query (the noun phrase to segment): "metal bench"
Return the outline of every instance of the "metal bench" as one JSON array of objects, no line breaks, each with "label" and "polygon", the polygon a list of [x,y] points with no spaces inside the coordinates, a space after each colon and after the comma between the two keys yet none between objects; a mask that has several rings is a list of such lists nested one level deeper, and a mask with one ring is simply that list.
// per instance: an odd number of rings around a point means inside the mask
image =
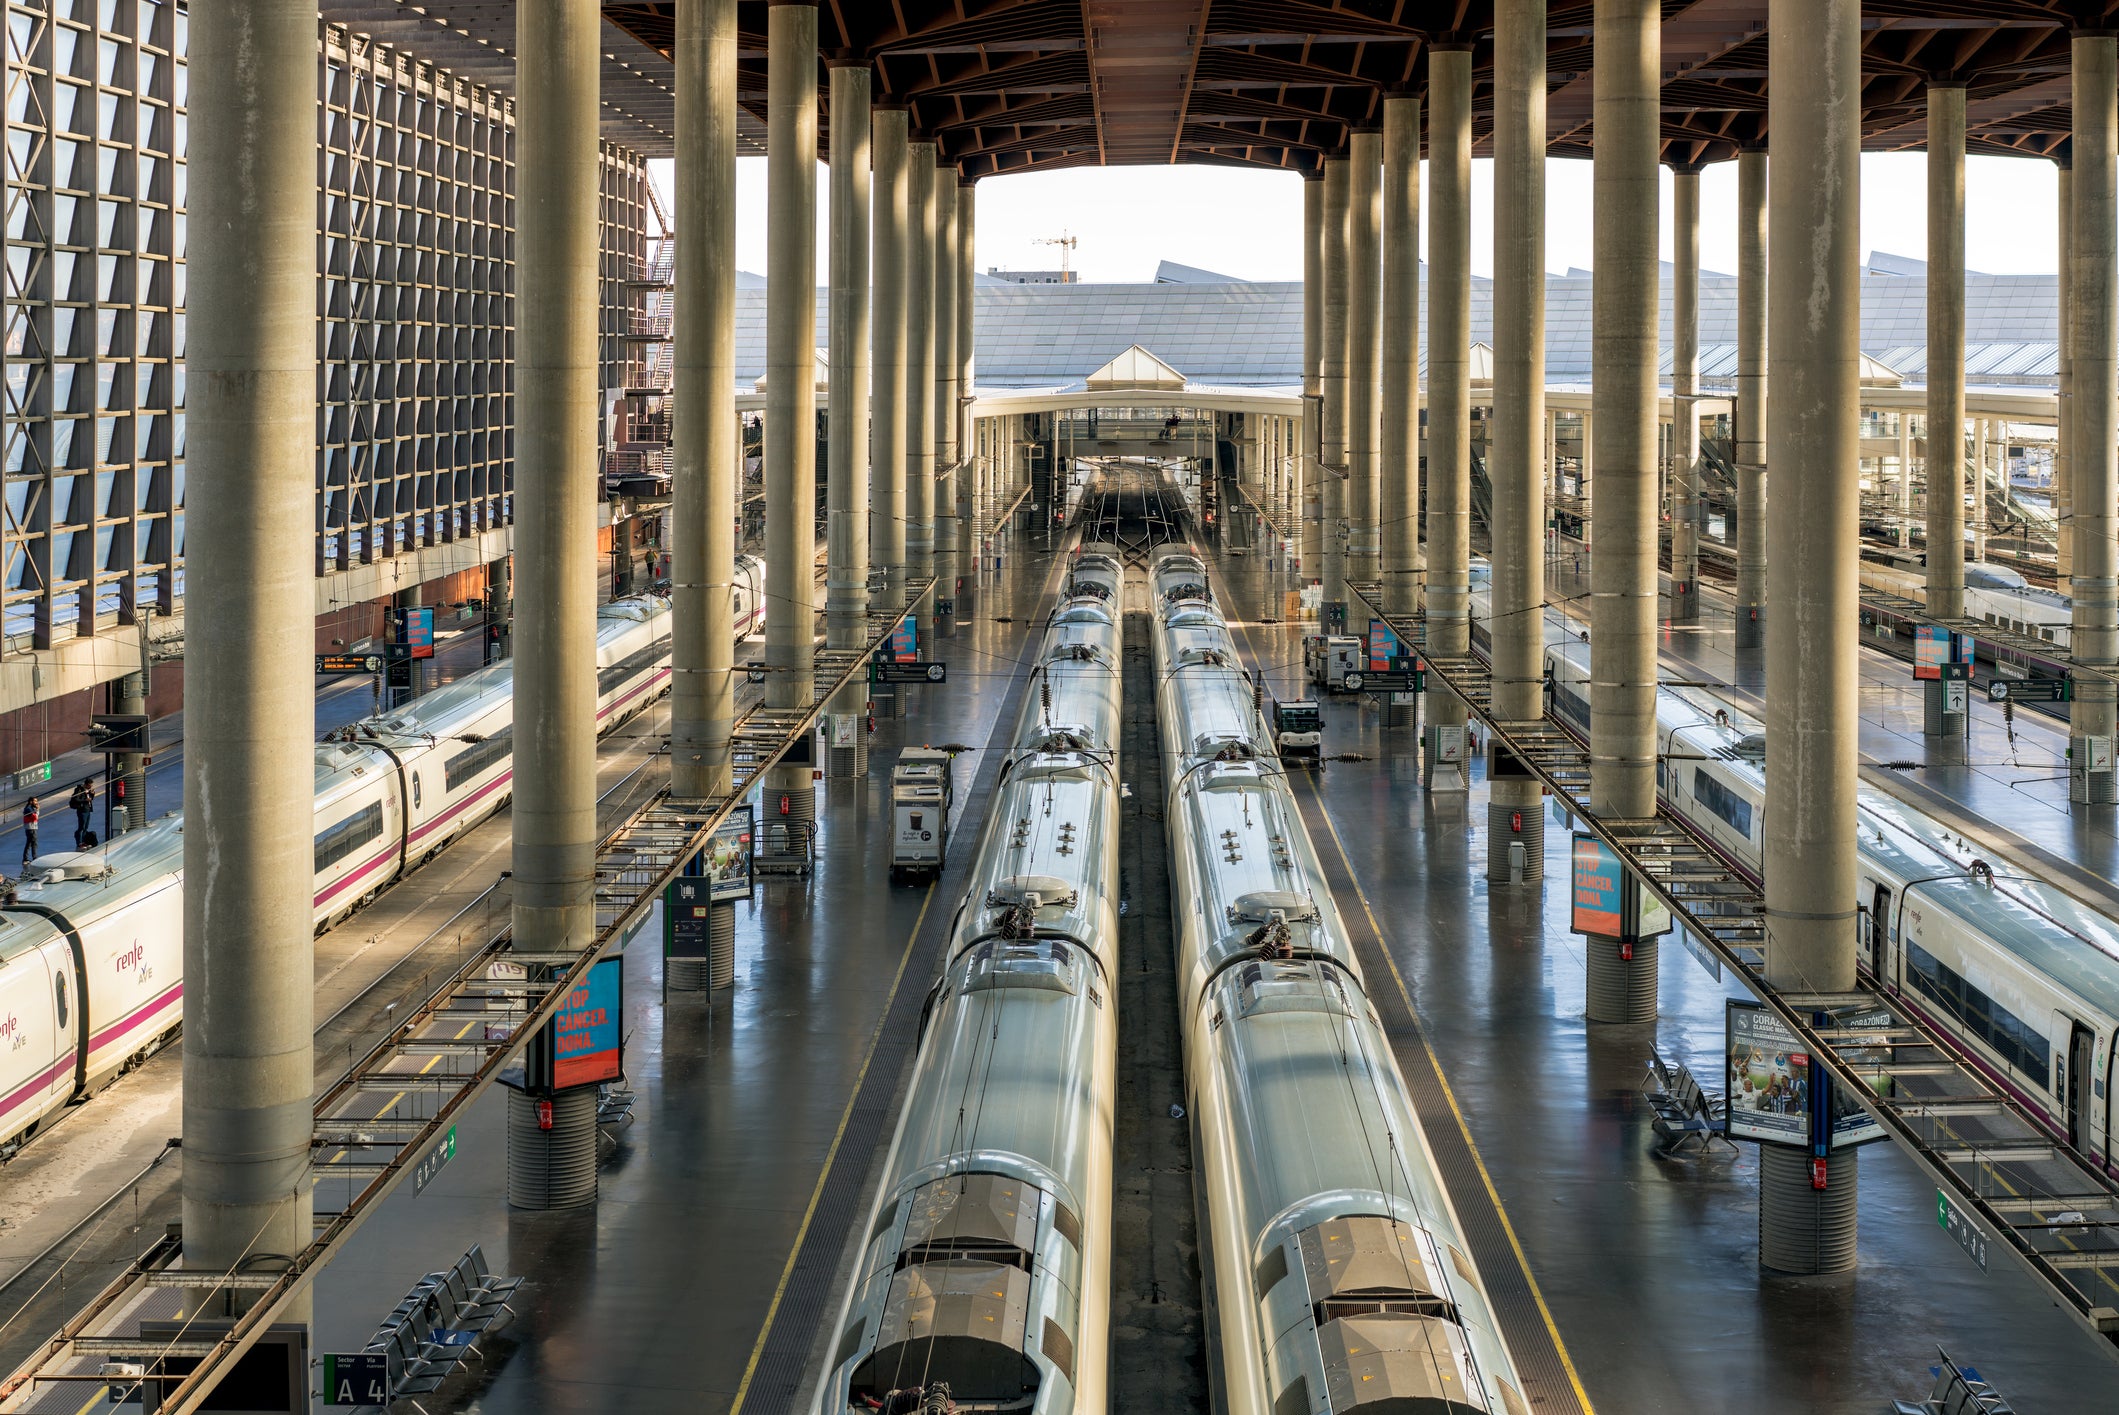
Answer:
[{"label": "metal bench", "polygon": [[1676,1154],[1689,1142],[1696,1141],[1702,1151],[1710,1150],[1717,1139],[1735,1149],[1725,1134],[1726,1102],[1721,1096],[1704,1090],[1689,1070],[1682,1065],[1672,1068],[1652,1047],[1641,1089],[1655,1114],[1651,1125],[1659,1139],[1659,1153]]},{"label": "metal bench", "polygon": [[484,1334],[514,1312],[509,1300],[524,1279],[495,1275],[487,1264],[480,1245],[475,1244],[450,1267],[424,1275],[383,1322],[365,1349],[389,1354],[393,1402],[404,1399],[426,1415],[418,1397],[437,1391],[466,1359],[484,1359],[477,1345]]}]

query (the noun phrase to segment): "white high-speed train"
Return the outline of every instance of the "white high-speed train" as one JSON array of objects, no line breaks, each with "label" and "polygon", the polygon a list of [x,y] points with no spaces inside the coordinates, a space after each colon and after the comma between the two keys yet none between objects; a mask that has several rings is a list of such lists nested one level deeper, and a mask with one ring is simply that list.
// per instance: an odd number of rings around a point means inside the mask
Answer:
[{"label": "white high-speed train", "polygon": [[[2007,1091],[2056,1138],[2116,1175],[2114,1082],[2119,1080],[2119,923],[2037,878],[2003,876],[1938,823],[1883,792],[1863,786],[1858,796],[1859,954],[1861,965],[1887,994],[1946,1034],[1991,1083]],[[1658,782],[1662,799],[1754,883],[1763,875],[1766,830],[1765,749],[1761,723],[1703,690],[1664,687],[1657,692]],[[1546,650],[1554,715],[1585,737],[1589,729],[1589,642],[1551,642]]]},{"label": "white high-speed train", "polygon": [[1101,1413],[1107,1402],[1113,1103],[1115,1085],[1121,643],[1117,603],[1123,575],[1116,558],[1085,547],[1041,641],[1027,699],[994,789],[968,887],[953,921],[940,976],[927,1001],[909,1090],[818,1404],[820,1415],[881,1409]]},{"label": "white high-speed train", "polygon": [[[1964,609],[1966,616],[2046,640],[2064,649],[2070,642],[2072,601],[2069,595],[2033,586],[2016,570],[1986,562],[1968,561],[1964,568]],[[1926,604],[1926,576],[1920,570],[1896,567],[1865,559],[1860,563],[1859,582],[1863,589],[1880,591]]]},{"label": "white high-speed train", "polygon": [[[76,1096],[88,1096],[175,1036],[182,1013],[182,817],[174,814],[92,851],[48,854],[34,863],[0,911],[0,1154],[10,1151]],[[512,778],[512,664],[502,663],[468,675],[401,708],[333,732],[315,746],[314,920],[320,933],[509,801]],[[612,602],[599,610],[597,656],[599,733],[630,717],[669,687],[669,604],[651,597]],[[742,556],[736,578],[736,634],[753,633],[762,618],[763,564]]]},{"label": "white high-speed train", "polygon": [[1187,1082],[1205,1208],[1204,1271],[1222,1402],[1228,1415],[1419,1409],[1529,1415],[1529,1404],[1367,990],[1359,964],[1199,559],[1172,551],[1155,562],[1155,656]]}]

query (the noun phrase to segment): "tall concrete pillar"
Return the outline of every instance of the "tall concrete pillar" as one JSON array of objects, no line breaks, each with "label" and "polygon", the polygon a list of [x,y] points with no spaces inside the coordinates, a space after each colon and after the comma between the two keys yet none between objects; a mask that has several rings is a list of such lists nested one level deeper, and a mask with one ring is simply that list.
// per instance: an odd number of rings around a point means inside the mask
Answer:
[{"label": "tall concrete pillar", "polygon": [[1673,168],[1673,420],[1671,440],[1672,492],[1671,620],[1678,623],[1696,622],[1698,614],[1698,541],[1700,522],[1698,413],[1696,409],[1699,331],[1699,169],[1690,166]]},{"label": "tall concrete pillar", "polygon": [[1343,604],[1349,467],[1348,415],[1349,161],[1345,156],[1325,159],[1322,259],[1324,298],[1321,321],[1320,388],[1322,399],[1322,441],[1319,454],[1322,526],[1320,567],[1324,604]]},{"label": "tall concrete pillar", "polygon": [[[1437,657],[1462,657],[1469,653],[1470,464],[1471,119],[1472,53],[1466,48],[1436,48],[1430,53],[1429,126],[1428,436],[1427,440],[1428,646]],[[1466,704],[1447,692],[1437,694],[1428,711],[1436,726],[1457,727],[1466,723]]]},{"label": "tall concrete pillar", "polygon": [[679,8],[675,40],[676,116],[675,210],[676,219],[673,419],[671,772],[673,795],[690,801],[726,793],[732,785],[730,750],[735,708],[732,586],[740,441],[735,407],[734,270],[737,101],[737,33],[735,0],[708,0]]},{"label": "tall concrete pillar", "polygon": [[906,261],[906,403],[907,569],[914,578],[934,575],[935,451],[934,423],[935,349],[933,284],[934,276],[934,142],[916,140],[908,145],[908,235]]},{"label": "tall concrete pillar", "polygon": [[1767,197],[1769,162],[1766,150],[1746,149],[1739,152],[1736,227],[1738,257],[1737,334],[1737,401],[1734,431],[1737,477],[1735,544],[1737,567],[1734,609],[1736,646],[1741,653],[1763,648],[1768,596],[1765,529],[1768,496],[1766,431],[1770,397],[1767,374]]},{"label": "tall concrete pillar", "polygon": [[766,695],[769,706],[809,708],[813,699],[815,440],[815,238],[817,142],[817,12],[813,5],[782,3],[769,10],[767,244],[773,255],[767,278],[766,404],[763,448],[767,546]]},{"label": "tall concrete pillar", "polygon": [[2058,387],[2055,450],[2053,460],[2053,508],[2056,520],[2056,575],[2061,580],[2071,578],[2073,566],[2072,483],[2074,431],[2072,256],[2072,170],[2068,160],[2057,160],[2057,297]]},{"label": "tall concrete pillar", "polygon": [[884,605],[893,609],[904,606],[907,547],[908,402],[907,303],[909,244],[908,110],[901,107],[877,107],[872,114],[873,184],[872,449],[873,502],[870,521],[872,554],[885,571]]},{"label": "tall concrete pillar", "polygon": [[1855,834],[1857,486],[1852,472],[1859,454],[1858,280],[1859,0],[1824,0],[1806,8],[1807,20],[1774,28],[1770,62],[1771,216],[1775,268],[1769,297],[1772,397],[1767,435],[1769,462],[1781,470],[1766,520],[1777,607],[1767,637],[1768,694],[1766,720],[1769,759],[1766,862],[1767,972],[1774,983],[1835,992],[1854,986],[1854,857],[1848,846]]},{"label": "tall concrete pillar", "polygon": [[1295,533],[1297,556],[1306,575],[1318,575],[1321,564],[1321,502],[1317,501],[1319,482],[1319,457],[1312,450],[1321,446],[1323,319],[1326,296],[1324,266],[1326,186],[1321,170],[1305,176],[1303,187],[1303,381],[1305,423],[1301,430],[1302,459],[1300,468]]},{"label": "tall concrete pillar", "polygon": [[[2071,653],[2086,664],[2108,667],[2119,661],[2119,606],[2114,576],[2119,572],[2119,545],[2115,545],[2115,436],[2119,436],[2119,340],[2114,340],[2118,298],[2119,176],[2119,58],[2111,32],[2077,34],[2072,40],[2073,106],[2071,217],[2074,405],[2071,477],[2073,539]],[[2070,799],[2084,804],[2119,801],[2112,764],[2113,736],[2119,728],[2119,709],[2109,680],[2078,679],[2070,730]]]},{"label": "tall concrete pillar", "polygon": [[[1345,576],[1354,582],[1378,579],[1378,494],[1381,427],[1380,373],[1381,331],[1380,299],[1382,216],[1381,172],[1383,136],[1380,130],[1364,129],[1351,134],[1348,170],[1347,306],[1347,431],[1348,445],[1347,515],[1349,530]],[[1338,595],[1348,606],[1349,632],[1365,636],[1370,615],[1365,603],[1349,591]]]},{"label": "tall concrete pillar", "polygon": [[963,404],[972,394],[974,360],[975,182],[959,174],[957,178],[955,262],[954,266],[956,333],[955,343],[956,387],[960,405],[951,415],[961,443],[961,465],[956,486],[959,571],[968,574],[975,565],[976,541],[973,503],[979,500],[982,474],[975,459],[968,410]]},{"label": "tall concrete pillar", "polygon": [[1928,337],[1926,585],[1928,611],[1939,618],[1962,617],[1964,584],[1965,476],[1964,458],[1965,238],[1964,174],[1966,93],[1962,82],[1928,84],[1927,183],[1927,333]]},{"label": "tall concrete pillar", "polygon": [[[1658,0],[1595,0],[1594,153],[1593,415],[1587,432],[1594,445],[1596,541],[1590,558],[1593,644],[1591,774],[1591,808],[1606,819],[1643,819],[1655,815],[1659,478],[1657,473],[1659,280],[1657,253],[1660,148],[1661,12]],[[1617,938],[1590,937],[1586,943],[1588,1019],[1597,1023],[1653,1023],[1656,1009],[1656,949],[1645,941],[1625,950]]]},{"label": "tall concrete pillar", "polygon": [[1415,94],[1389,96],[1384,102],[1380,395],[1380,483],[1377,506],[1381,549],[1381,588],[1385,608],[1392,614],[1411,614],[1419,610],[1424,566],[1418,533],[1420,504],[1419,269],[1421,102]]},{"label": "tall concrete pillar", "polygon": [[959,448],[957,426],[958,366],[956,348],[958,325],[956,316],[958,226],[956,208],[958,185],[954,164],[938,156],[932,180],[934,223],[933,278],[933,426],[935,450],[934,543],[937,618],[953,612],[958,572],[957,484]]},{"label": "tall concrete pillar", "polygon": [[[870,71],[865,64],[834,64],[830,69],[830,166],[831,178],[828,329],[829,390],[827,496],[828,530],[826,628],[828,646],[857,651],[865,645],[869,551],[867,519],[872,471],[870,464]],[[867,775],[866,731],[856,728],[852,746],[831,748],[828,768],[834,777],[858,778]],[[856,681],[841,694],[831,710],[840,718],[863,716],[867,687]]]},{"label": "tall concrete pillar", "polygon": [[190,251],[189,397],[190,457],[188,600],[191,612],[184,764],[185,813],[183,1123],[183,1239],[187,1267],[226,1272],[248,1258],[299,1253],[312,1239],[309,1169],[313,1067],[312,837],[313,597],[307,557],[289,552],[314,533],[308,468],[314,460],[314,333],[316,9],[300,0],[194,0],[190,59],[207,76],[191,97],[191,155],[202,175],[191,195],[191,213],[212,236]]},{"label": "tall concrete pillar", "polygon": [[[1493,712],[1504,722],[1533,721],[1543,716],[1542,660],[1544,483],[1539,462],[1539,432],[1544,419],[1544,262],[1546,111],[1546,6],[1543,0],[1496,0],[1494,82],[1493,410],[1489,467],[1493,488],[1492,660]],[[1503,779],[1490,789],[1489,878],[1498,882],[1541,877],[1543,848],[1541,788],[1535,780]]]},{"label": "tall concrete pillar", "polygon": [[593,0],[538,0],[518,7],[518,175],[516,401],[516,761],[513,810],[514,926],[517,946],[532,951],[579,949],[593,938],[595,682],[580,666],[594,660],[596,624],[595,485],[581,470],[593,464],[598,414],[597,324],[600,252],[597,129],[599,105],[599,10]]}]

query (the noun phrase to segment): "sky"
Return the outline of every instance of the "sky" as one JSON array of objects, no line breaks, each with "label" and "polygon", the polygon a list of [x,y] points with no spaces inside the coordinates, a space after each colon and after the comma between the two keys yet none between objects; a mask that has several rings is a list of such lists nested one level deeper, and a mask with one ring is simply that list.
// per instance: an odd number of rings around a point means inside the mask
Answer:
[{"label": "sky", "polygon": [[[1296,176],[1209,166],[1074,169],[986,179],[977,184],[977,269],[1046,269],[1058,266],[1059,250],[1039,240],[1073,235],[1072,267],[1087,281],[1148,281],[1163,258],[1248,280],[1293,281],[1301,279],[1301,181]],[[1974,156],[1967,158],[1967,266],[1988,273],[2050,273],[2056,268],[2055,167],[2040,159]],[[1925,250],[1926,158],[1922,153],[1865,154],[1862,160],[1862,249],[1920,257]],[[1593,267],[1592,176],[1589,161],[1552,159],[1547,164],[1547,268]],[[1701,260],[1705,269],[1733,274],[1736,267],[1734,162],[1708,166],[1701,179]],[[738,261],[740,269],[763,274],[769,263],[765,214],[766,160],[746,157],[738,162]],[[1491,273],[1492,163],[1473,163],[1473,270]],[[829,204],[828,173],[820,167],[818,225],[819,284],[823,277]],[[1670,258],[1670,175],[1663,173],[1661,255]],[[667,194],[673,174],[670,162],[657,162],[655,176]]]}]

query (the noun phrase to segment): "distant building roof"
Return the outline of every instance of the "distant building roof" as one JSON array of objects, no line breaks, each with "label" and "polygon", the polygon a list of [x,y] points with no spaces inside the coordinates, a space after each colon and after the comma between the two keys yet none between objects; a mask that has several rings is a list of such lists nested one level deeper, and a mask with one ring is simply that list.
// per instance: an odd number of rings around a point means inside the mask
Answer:
[{"label": "distant building roof", "polygon": [[1089,391],[1147,390],[1182,390],[1186,385],[1185,375],[1136,343],[1087,376],[1083,383]]},{"label": "distant building roof", "polygon": [[1156,284],[1191,284],[1214,285],[1246,283],[1238,278],[1164,259],[1159,264],[1153,279]]}]

